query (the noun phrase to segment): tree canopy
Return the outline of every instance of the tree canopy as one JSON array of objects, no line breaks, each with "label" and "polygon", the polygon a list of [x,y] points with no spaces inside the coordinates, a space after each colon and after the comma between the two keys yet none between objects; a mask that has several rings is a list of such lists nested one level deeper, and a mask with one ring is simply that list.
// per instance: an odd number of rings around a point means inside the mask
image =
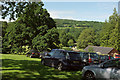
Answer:
[{"label": "tree canopy", "polygon": [[[54,48],[58,47],[59,41],[59,35],[56,29],[56,26],[54,21],[50,16],[46,9],[43,8],[43,3],[41,2],[21,2],[17,3],[13,2],[7,2],[6,4],[10,6],[7,9],[5,4],[4,6],[3,4],[3,18],[7,16],[8,15],[10,15],[10,21],[11,19],[15,19],[16,16],[17,18],[18,19],[14,22],[9,23],[7,28],[6,31],[5,37],[8,37],[5,39],[7,39],[3,44],[10,47],[11,52],[17,53],[25,50],[22,49],[23,46],[29,46],[30,48],[34,48],[40,51]],[[7,40],[7,44],[6,43]]]}]

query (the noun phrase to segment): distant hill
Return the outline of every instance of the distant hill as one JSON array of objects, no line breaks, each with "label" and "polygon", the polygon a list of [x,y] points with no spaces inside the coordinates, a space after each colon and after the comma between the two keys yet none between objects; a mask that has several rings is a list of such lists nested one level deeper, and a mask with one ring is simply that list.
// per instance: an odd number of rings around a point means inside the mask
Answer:
[{"label": "distant hill", "polygon": [[54,19],[55,23],[56,21],[56,26],[59,27],[101,27],[104,23],[104,22],[90,21],[79,21],[75,20],[61,19]]}]

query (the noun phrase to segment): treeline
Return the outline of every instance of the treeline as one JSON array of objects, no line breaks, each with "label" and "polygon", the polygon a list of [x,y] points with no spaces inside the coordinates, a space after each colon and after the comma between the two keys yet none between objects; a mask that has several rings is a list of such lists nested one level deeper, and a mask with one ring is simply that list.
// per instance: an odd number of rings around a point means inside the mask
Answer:
[{"label": "treeline", "polygon": [[119,30],[120,26],[120,17],[117,12],[115,8],[114,11],[113,15],[110,16],[108,21],[105,21],[104,25],[103,26],[100,31],[96,32],[97,31],[93,28],[90,28],[83,30],[79,37],[78,36],[77,47],[80,48],[84,48],[89,45],[93,45],[95,46],[97,45],[106,47],[110,47],[114,48],[119,51],[120,51],[120,35],[119,37],[120,33],[120,28]]},{"label": "treeline", "polygon": [[[98,35],[100,30],[101,30],[104,24],[104,22],[89,21],[77,21],[73,20],[59,19],[54,19],[55,22],[56,20],[56,25],[58,29],[59,35],[59,39],[62,46],[68,46],[66,47],[71,46],[77,46],[75,45],[79,42],[78,37],[82,34],[84,30],[88,29],[87,33],[86,31],[85,34],[92,35],[88,32],[91,32],[88,30],[91,30],[91,28],[95,31],[93,32],[97,34],[95,35]],[[82,46],[77,48],[84,48],[89,44],[86,42],[87,45],[86,46],[82,45],[80,45]],[[78,24],[82,25],[81,26],[77,27],[74,25]],[[87,25],[86,27],[82,26],[83,25],[81,24]],[[96,42],[95,46],[96,45],[98,45],[100,44]],[[64,26],[64,24],[66,24],[67,22],[67,26]],[[89,24],[91,25],[89,27],[88,23]],[[70,28],[65,28],[68,27],[69,25],[69,27]],[[69,24],[70,25],[71,25],[70,27]],[[60,27],[62,28],[59,28]]]},{"label": "treeline", "polygon": [[[57,27],[66,27],[65,24],[67,24],[67,27],[72,27],[70,28],[63,28],[62,30],[62,28],[58,30],[59,32],[59,38],[62,46],[72,46],[77,45],[78,50],[80,48],[84,48],[88,46],[89,45],[99,46],[110,47],[117,49],[119,52],[120,50],[120,35],[119,37],[120,33],[120,17],[119,17],[117,12],[115,8],[114,10],[114,14],[109,17],[109,20],[107,20],[103,23],[104,22],[99,22],[83,21],[83,23],[86,22],[86,24],[87,26],[87,23],[91,23],[91,26],[87,27],[88,26],[81,28],[76,28],[76,26],[73,26],[77,23],[81,23],[79,24],[81,25],[82,21],[65,20],[61,19],[63,20],[57,19],[56,21],[55,19]],[[82,27],[82,26],[78,26],[81,27]],[[76,43],[78,44],[75,44]]]},{"label": "treeline", "polygon": [[103,22],[91,21],[78,21],[74,20],[62,19],[54,19],[55,23],[56,21],[56,26],[59,27],[94,27],[99,26],[100,28],[101,24],[103,24]]}]

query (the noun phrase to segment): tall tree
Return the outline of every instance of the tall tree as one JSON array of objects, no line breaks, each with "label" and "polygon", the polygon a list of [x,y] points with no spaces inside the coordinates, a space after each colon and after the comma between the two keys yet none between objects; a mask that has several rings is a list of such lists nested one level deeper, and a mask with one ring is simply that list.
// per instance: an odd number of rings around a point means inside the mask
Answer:
[{"label": "tall tree", "polygon": [[[10,6],[8,7],[10,8],[5,8],[6,12],[7,10],[8,9],[8,11],[6,14],[5,15],[3,11],[3,17],[6,17],[7,14],[9,15],[9,12],[10,14],[10,19],[15,19],[13,18],[17,16],[17,20],[14,22],[10,24],[13,24],[12,30],[8,29],[8,31],[6,35],[11,42],[9,42],[9,46],[10,44],[12,48],[11,50],[15,48],[18,48],[18,51],[15,50],[17,52],[22,50],[22,46],[27,46],[25,45],[32,47],[30,48],[35,48],[39,50],[39,51],[46,50],[49,48],[52,49],[52,48],[56,48],[59,43],[59,36],[56,29],[55,30],[56,26],[54,20],[52,19],[46,9],[43,8],[43,3],[41,2],[30,2],[26,3],[22,2],[17,3],[7,2],[9,3],[5,3]],[[9,11],[9,9],[10,11],[12,7],[12,13],[11,11],[11,13]],[[12,5],[11,7],[11,3],[12,3]],[[12,51],[13,53],[14,51],[14,50]],[[15,9],[13,8],[16,7]],[[14,36],[12,37],[9,36]],[[24,6],[21,6],[22,5]]]},{"label": "tall tree", "polygon": [[79,37],[78,36],[77,47],[80,48],[84,48],[89,45],[93,45],[95,43],[94,39],[95,41],[95,33],[94,29],[90,28],[83,30]]},{"label": "tall tree", "polygon": [[110,47],[112,47],[118,50],[119,50],[119,39],[120,41],[119,34],[120,34],[119,27],[120,27],[119,24],[119,19],[118,14],[116,10],[115,8],[114,11],[113,15],[110,16],[108,22],[107,21],[103,27],[102,32],[103,33],[101,39],[101,46]]}]

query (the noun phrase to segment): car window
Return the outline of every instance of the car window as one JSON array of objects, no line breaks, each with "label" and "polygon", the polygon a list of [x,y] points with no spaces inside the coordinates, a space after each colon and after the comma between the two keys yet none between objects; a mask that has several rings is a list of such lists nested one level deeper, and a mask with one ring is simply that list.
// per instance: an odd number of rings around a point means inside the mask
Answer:
[{"label": "car window", "polygon": [[53,56],[55,52],[55,51],[56,50],[52,51],[49,53],[47,53],[51,56]]},{"label": "car window", "polygon": [[83,53],[83,56],[85,59],[89,57],[88,53]]},{"label": "car window", "polygon": [[105,63],[104,64],[105,69],[106,68],[111,67],[117,67],[118,63],[120,63],[120,61],[118,60],[111,60]]},{"label": "car window", "polygon": [[65,57],[65,53],[63,51],[57,50],[53,56],[56,57],[61,57],[59,58]]},{"label": "car window", "polygon": [[55,57],[59,57],[60,55],[60,51],[58,49],[54,54],[53,56]]},{"label": "car window", "polygon": [[120,55],[116,55],[116,57],[120,57]]},{"label": "car window", "polygon": [[81,59],[80,56],[80,54],[75,52],[68,52],[69,55],[71,59]]}]

